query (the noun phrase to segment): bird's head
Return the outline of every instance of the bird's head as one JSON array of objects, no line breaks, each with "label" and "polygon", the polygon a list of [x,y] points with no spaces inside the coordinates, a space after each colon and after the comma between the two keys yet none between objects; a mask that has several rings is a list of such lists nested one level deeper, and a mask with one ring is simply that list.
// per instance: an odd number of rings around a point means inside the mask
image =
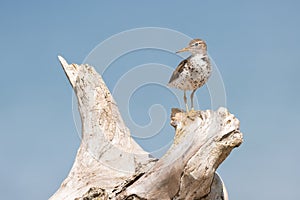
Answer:
[{"label": "bird's head", "polygon": [[176,52],[176,53],[185,52],[183,51],[188,51],[192,53],[193,55],[196,54],[206,54],[207,48],[207,46],[204,40],[200,39],[195,39],[191,40],[191,41],[188,46]]}]

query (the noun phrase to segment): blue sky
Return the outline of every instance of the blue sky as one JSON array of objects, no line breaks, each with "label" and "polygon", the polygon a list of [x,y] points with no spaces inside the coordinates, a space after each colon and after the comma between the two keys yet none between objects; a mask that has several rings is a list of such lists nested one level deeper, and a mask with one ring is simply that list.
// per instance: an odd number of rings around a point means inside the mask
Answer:
[{"label": "blue sky", "polygon": [[[245,141],[241,147],[234,150],[227,160],[220,166],[219,171],[227,186],[232,200],[239,199],[247,200],[254,199],[299,199],[298,189],[300,176],[298,168],[300,164],[299,145],[300,82],[298,77],[300,73],[300,1],[201,1],[131,1],[130,3],[114,1],[56,1],[46,2],[30,1],[0,1],[0,8],[0,63],[2,74],[0,81],[0,132],[1,136],[0,145],[0,191],[3,199],[46,199],[53,194],[67,175],[73,163],[80,140],[74,124],[72,109],[72,90],[57,60],[57,55],[61,54],[70,62],[81,63],[98,44],[113,35],[129,29],[145,27],[159,27],[173,29],[194,38],[199,37],[207,41],[209,53],[215,61],[222,76],[226,90],[227,108],[240,119]],[[136,65],[151,62],[160,62],[175,68],[181,58],[172,54],[144,50],[121,57],[103,76],[112,89],[118,76],[117,64],[124,64],[129,71],[131,61]],[[130,105],[133,117],[138,123],[147,124],[147,118],[142,118],[147,111],[144,104],[151,105],[150,100],[168,107],[178,106],[173,98],[164,100],[163,95],[169,96],[168,91],[158,88],[152,99],[147,98],[137,91]],[[206,100],[208,94],[204,88],[196,92],[202,109],[210,108]],[[166,142],[171,138],[172,131],[166,123]],[[145,148],[151,149],[151,144],[144,143]],[[135,58],[140,62],[134,63]]]}]

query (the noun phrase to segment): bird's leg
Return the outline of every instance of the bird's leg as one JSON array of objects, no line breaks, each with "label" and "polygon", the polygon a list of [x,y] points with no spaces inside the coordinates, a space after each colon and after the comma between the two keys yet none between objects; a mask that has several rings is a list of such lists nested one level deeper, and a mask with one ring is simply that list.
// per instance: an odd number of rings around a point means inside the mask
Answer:
[{"label": "bird's leg", "polygon": [[186,94],[186,90],[184,90],[184,102],[186,107],[186,111],[188,114],[189,110],[188,107]]},{"label": "bird's leg", "polygon": [[196,90],[197,89],[193,90],[190,96],[191,100],[191,110],[188,112],[187,113],[188,118],[192,119],[193,120],[196,118],[194,117],[198,115],[198,114],[194,109],[194,104],[193,100],[194,94]]},{"label": "bird's leg", "polygon": [[194,102],[193,100],[194,96],[195,91],[196,93],[196,88],[195,90],[193,90],[190,97],[191,99],[191,110],[194,110]]}]

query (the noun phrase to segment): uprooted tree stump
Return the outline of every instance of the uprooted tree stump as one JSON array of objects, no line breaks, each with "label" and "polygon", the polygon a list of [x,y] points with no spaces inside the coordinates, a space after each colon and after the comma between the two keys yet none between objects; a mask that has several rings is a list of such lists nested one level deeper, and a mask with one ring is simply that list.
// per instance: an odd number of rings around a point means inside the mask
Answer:
[{"label": "uprooted tree stump", "polygon": [[63,200],[118,199],[188,199],[215,200],[228,199],[226,188],[220,177],[215,171],[231,152],[233,148],[238,147],[242,142],[242,134],[239,130],[239,121],[224,108],[220,108],[216,111],[195,111],[188,114],[178,109],[172,109],[171,120],[171,125],[174,126],[176,132],[173,144],[164,156],[159,159],[153,158],[149,153],[145,151],[131,138],[129,130],[124,123],[114,100],[112,96],[101,77],[92,66],[86,65],[68,64],[63,58],[59,56],[61,64],[77,96],[82,125],[82,141],[72,168],[68,176],[57,191],[50,199],[55,200]]}]

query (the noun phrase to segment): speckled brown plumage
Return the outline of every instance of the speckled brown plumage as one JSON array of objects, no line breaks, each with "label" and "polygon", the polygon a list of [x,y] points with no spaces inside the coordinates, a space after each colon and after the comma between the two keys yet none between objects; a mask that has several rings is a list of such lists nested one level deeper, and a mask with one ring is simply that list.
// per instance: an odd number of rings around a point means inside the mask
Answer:
[{"label": "speckled brown plumage", "polygon": [[199,39],[195,39],[190,42],[188,47],[182,49],[177,52],[189,51],[192,55],[186,59],[180,62],[178,66],[173,73],[169,81],[168,86],[176,88],[184,91],[184,101],[188,112],[188,108],[186,96],[186,90],[192,90],[191,97],[191,106],[193,110],[193,97],[196,90],[207,82],[211,74],[212,70],[210,60],[207,54],[207,45],[203,40]]}]

